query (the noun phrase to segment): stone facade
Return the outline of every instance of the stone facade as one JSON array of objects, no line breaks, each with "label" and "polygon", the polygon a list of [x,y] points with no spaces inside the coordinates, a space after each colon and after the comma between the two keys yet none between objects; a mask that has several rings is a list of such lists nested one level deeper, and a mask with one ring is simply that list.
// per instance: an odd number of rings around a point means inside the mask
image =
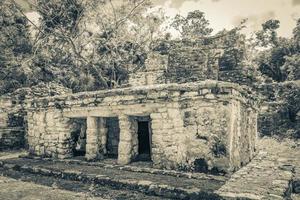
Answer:
[{"label": "stone facade", "polygon": [[218,62],[222,51],[209,46],[198,46],[194,44],[181,44],[179,43],[168,48],[166,52],[153,52],[146,61],[144,68],[141,68],[136,71],[131,72],[129,76],[129,86],[136,86],[170,83],[182,83],[199,81],[203,81],[209,79],[236,83],[252,87],[254,82],[256,81],[253,74],[255,73],[253,68],[220,69]]},{"label": "stone facade", "polygon": [[157,53],[152,53],[154,54],[150,54],[148,59],[147,59],[145,64],[145,68],[139,69],[137,71],[133,71],[130,75],[129,77],[129,81],[128,81],[130,86],[152,85],[155,84],[162,84],[166,83],[165,72],[167,68],[168,62],[168,56],[164,55],[161,55]]},{"label": "stone facade", "polygon": [[55,95],[71,93],[71,90],[65,88],[55,83],[49,83],[47,84],[43,83],[37,85],[30,88],[21,88],[13,92],[0,97],[0,149],[21,148],[27,143],[26,136],[27,122],[26,124],[27,117],[27,113],[24,103],[26,99],[29,99]]},{"label": "stone facade", "polygon": [[[85,119],[87,123],[86,136],[86,152],[85,157],[89,160],[103,159],[107,151],[108,144],[116,141],[107,141],[110,136],[117,133],[110,133],[119,130],[118,159],[119,164],[128,164],[134,161],[138,154],[138,117],[144,117],[149,118],[151,133],[151,159],[155,167],[171,169],[181,169],[197,171],[211,171],[226,172],[233,171],[251,160],[255,152],[257,112],[249,90],[236,84],[214,81],[201,81],[203,82],[176,84],[176,83],[135,87],[57,96],[46,98],[32,99],[27,102],[28,110],[28,141],[30,153],[38,155],[63,158],[72,157],[72,132],[74,128],[73,119]],[[119,128],[109,127],[108,119],[117,119]]]},{"label": "stone facade", "polygon": [[178,46],[179,47],[174,47],[169,51],[168,67],[166,71],[166,76],[167,82],[172,83],[183,83],[188,82],[201,81],[209,79],[213,80],[217,80],[219,68],[218,65],[217,53],[216,50],[206,49],[202,47]]},{"label": "stone facade", "polygon": [[204,49],[200,47],[186,46],[180,46],[171,48],[167,55],[162,55],[156,52],[152,53],[147,60],[145,67],[131,73],[129,77],[129,85],[133,86],[148,85],[170,83],[184,83],[188,82],[201,81],[209,79],[214,80],[218,80],[218,71],[219,73],[218,64],[216,58],[218,54],[215,50]]},{"label": "stone facade", "polygon": [[25,136],[24,117],[24,112],[22,104],[22,98],[19,97],[21,96],[12,96],[8,95],[0,98],[0,150],[16,148],[22,148],[24,145],[25,141],[24,134]]}]

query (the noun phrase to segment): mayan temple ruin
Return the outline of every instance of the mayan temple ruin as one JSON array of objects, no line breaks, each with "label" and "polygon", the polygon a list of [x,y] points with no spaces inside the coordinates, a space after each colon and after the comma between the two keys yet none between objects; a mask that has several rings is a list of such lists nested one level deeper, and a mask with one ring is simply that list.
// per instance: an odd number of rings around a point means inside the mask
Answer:
[{"label": "mayan temple ruin", "polygon": [[1,0],[0,5],[0,200],[174,200],[300,200],[300,25],[299,0],[266,0],[262,3],[248,0],[80,0]]},{"label": "mayan temple ruin", "polygon": [[257,136],[257,110],[253,96],[249,88],[232,82],[219,81],[220,75],[216,59],[212,60],[208,55],[217,54],[211,50],[188,46],[183,46],[173,49],[169,55],[154,54],[147,60],[146,67],[130,76],[128,84],[121,88],[72,94],[68,93],[51,97],[29,98],[22,102],[22,107],[26,110],[27,132],[25,137],[29,153],[43,157],[64,158],[70,158],[80,155],[92,161],[108,158],[116,158],[118,163],[123,165],[138,161],[148,161],[153,162],[153,167],[165,169],[183,169],[201,172],[230,172],[235,171],[250,161],[255,154],[255,147]]}]

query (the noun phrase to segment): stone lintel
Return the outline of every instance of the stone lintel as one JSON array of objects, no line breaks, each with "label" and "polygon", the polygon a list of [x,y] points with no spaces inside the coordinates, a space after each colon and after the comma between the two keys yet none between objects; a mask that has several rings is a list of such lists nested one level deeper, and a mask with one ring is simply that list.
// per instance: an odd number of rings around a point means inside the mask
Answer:
[{"label": "stone lintel", "polygon": [[65,117],[70,118],[80,118],[95,117],[106,118],[113,117],[117,117],[121,115],[136,116],[149,116],[153,111],[153,110],[161,108],[161,104],[157,104],[155,105],[153,104],[150,109],[149,106],[137,105],[121,105],[112,107],[111,109],[103,107],[87,108],[74,108],[71,110],[64,110],[63,112]]}]

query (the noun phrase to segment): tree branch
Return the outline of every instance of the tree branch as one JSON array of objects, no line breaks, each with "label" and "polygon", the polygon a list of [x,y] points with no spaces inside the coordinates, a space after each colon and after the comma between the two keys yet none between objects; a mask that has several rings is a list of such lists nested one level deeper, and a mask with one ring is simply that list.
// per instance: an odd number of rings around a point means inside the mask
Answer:
[{"label": "tree branch", "polygon": [[10,0],[16,7],[23,16],[36,28],[40,30],[40,28],[34,23],[30,20],[22,10],[14,0]]},{"label": "tree branch", "polygon": [[119,20],[116,24],[116,25],[115,29],[119,29],[117,28],[128,19],[133,13],[136,9],[146,2],[146,0],[142,0],[142,1],[137,4],[137,5],[133,7],[131,11],[123,18]]}]

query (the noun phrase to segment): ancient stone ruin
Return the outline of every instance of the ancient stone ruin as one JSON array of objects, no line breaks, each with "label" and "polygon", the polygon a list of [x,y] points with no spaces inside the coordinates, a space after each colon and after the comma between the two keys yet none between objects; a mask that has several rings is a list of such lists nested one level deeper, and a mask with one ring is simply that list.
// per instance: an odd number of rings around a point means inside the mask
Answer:
[{"label": "ancient stone ruin", "polygon": [[145,161],[152,162],[154,167],[159,168],[187,170],[205,172],[232,172],[250,161],[255,153],[255,145],[257,137],[257,111],[251,90],[245,86],[234,83],[219,81],[217,63],[208,56],[214,53],[193,48],[180,48],[181,55],[175,51],[167,55],[154,54],[148,58],[145,68],[131,75],[128,86],[116,89],[60,95],[51,97],[31,98],[26,101],[28,131],[26,135],[29,151],[32,154],[44,157],[50,157],[63,159],[78,156],[83,156],[88,160],[99,160],[107,158],[116,158],[118,163],[123,165],[138,161]]},{"label": "ancient stone ruin", "polygon": [[26,105],[25,101],[34,97],[36,98],[41,97],[47,97],[62,94],[71,93],[71,90],[54,83],[44,84],[42,83],[30,88],[21,88],[17,90],[12,93],[7,94],[0,97],[0,149],[11,149],[24,148],[27,142],[26,138],[27,126],[27,114]]}]

